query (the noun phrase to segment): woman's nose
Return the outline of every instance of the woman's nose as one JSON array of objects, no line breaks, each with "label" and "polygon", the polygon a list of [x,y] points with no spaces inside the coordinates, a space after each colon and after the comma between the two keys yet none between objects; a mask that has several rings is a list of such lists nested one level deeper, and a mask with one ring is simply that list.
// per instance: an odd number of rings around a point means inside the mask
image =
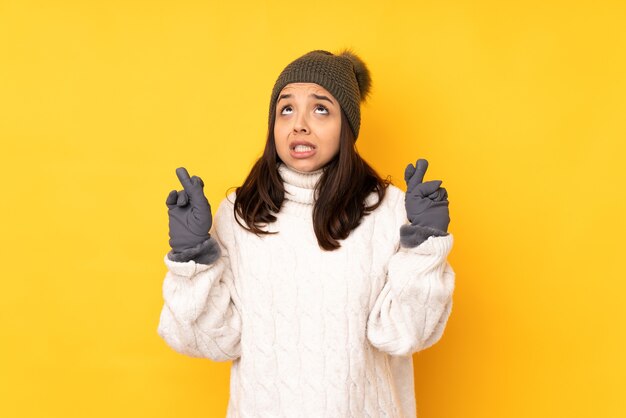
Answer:
[{"label": "woman's nose", "polygon": [[303,114],[299,114],[296,119],[294,123],[294,131],[297,132],[307,132],[308,134],[308,125],[305,117]]}]

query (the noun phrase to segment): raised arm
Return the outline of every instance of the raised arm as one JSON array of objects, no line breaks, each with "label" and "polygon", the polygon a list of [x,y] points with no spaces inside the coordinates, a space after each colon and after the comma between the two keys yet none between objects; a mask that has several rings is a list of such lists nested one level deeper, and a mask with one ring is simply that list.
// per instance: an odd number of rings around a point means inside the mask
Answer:
[{"label": "raised arm", "polygon": [[162,308],[157,332],[175,351],[194,357],[202,357],[217,361],[227,361],[237,359],[240,355],[241,324],[240,303],[230,262],[229,251],[232,247],[232,226],[228,217],[232,204],[226,198],[218,208],[209,238],[193,249],[177,253],[170,252],[165,256],[164,261],[168,269],[163,284],[163,292],[164,304]]},{"label": "raised arm", "polygon": [[389,260],[385,285],[377,298],[368,318],[367,329],[367,336],[372,345],[391,355],[409,355],[432,346],[441,338],[451,311],[453,302],[452,298],[455,284],[455,273],[447,259],[453,244],[453,234],[434,231],[422,226],[408,224],[403,192],[394,206],[395,230],[394,238],[397,250]]}]

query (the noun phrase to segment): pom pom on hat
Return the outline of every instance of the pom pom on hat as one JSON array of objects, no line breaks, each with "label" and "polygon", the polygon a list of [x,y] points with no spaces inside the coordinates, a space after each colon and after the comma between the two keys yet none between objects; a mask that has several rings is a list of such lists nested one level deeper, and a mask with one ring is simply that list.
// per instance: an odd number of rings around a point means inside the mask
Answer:
[{"label": "pom pom on hat", "polygon": [[366,102],[369,96],[371,89],[371,77],[369,69],[363,60],[359,57],[349,48],[345,48],[337,53],[336,55],[346,57],[352,62],[360,93],[360,102]]}]

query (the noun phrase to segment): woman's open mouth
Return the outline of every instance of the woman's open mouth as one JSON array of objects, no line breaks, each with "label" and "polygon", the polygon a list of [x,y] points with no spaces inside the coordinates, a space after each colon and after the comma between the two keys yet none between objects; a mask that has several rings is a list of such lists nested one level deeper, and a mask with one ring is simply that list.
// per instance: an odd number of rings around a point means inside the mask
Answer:
[{"label": "woman's open mouth", "polygon": [[290,149],[290,153],[293,158],[301,159],[303,158],[307,158],[315,154],[316,153],[316,149],[310,146],[302,145],[296,145],[295,147],[291,148]]}]

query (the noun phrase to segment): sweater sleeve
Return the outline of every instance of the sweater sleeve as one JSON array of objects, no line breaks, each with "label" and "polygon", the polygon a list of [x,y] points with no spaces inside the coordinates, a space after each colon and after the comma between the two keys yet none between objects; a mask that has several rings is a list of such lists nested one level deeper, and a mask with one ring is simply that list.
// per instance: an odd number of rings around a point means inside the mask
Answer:
[{"label": "sweater sleeve", "polygon": [[393,210],[394,216],[394,236],[396,252],[392,255],[388,263],[386,281],[369,314],[367,325],[367,337],[371,344],[380,350],[389,354],[406,356],[425,349],[435,344],[442,336],[452,308],[452,299],[455,283],[455,273],[447,259],[453,243],[453,235],[449,233],[442,236],[433,235],[429,236],[417,246],[407,247],[400,236],[400,227],[408,223],[404,201],[404,193],[400,193]]},{"label": "sweater sleeve", "polygon": [[235,278],[231,268],[229,251],[232,247],[232,225],[229,220],[227,211],[232,209],[232,205],[225,199],[216,212],[210,239],[219,245],[220,256],[210,264],[205,264],[191,260],[185,262],[173,261],[166,254],[164,261],[168,269],[163,284],[163,292],[164,304],[162,308],[157,332],[175,351],[194,357],[208,358],[215,361],[229,361],[240,357],[241,349],[240,345],[242,325],[240,311],[241,305],[235,285]]}]

